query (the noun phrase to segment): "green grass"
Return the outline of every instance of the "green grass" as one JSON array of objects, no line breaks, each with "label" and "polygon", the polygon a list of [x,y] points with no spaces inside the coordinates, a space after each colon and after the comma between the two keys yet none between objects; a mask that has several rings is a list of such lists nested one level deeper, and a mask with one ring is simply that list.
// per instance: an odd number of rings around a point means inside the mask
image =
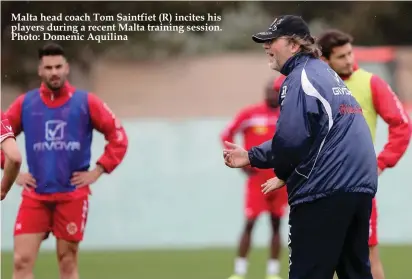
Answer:
[{"label": "green grass", "polygon": [[[138,251],[99,251],[93,252],[85,251],[80,254],[80,274],[82,279],[205,279],[225,279],[232,273],[234,249],[221,249],[187,250],[160,250]],[[381,246],[381,256],[384,263],[387,279],[406,279],[411,278],[412,270],[412,246]],[[35,270],[35,278],[46,279],[58,279],[58,272],[54,253],[40,253]],[[248,279],[265,279],[267,249],[254,249],[251,254]],[[12,254],[8,252],[2,252],[1,273],[3,279],[11,279],[12,265]],[[287,252],[285,249],[282,256],[282,276],[287,279]]]}]

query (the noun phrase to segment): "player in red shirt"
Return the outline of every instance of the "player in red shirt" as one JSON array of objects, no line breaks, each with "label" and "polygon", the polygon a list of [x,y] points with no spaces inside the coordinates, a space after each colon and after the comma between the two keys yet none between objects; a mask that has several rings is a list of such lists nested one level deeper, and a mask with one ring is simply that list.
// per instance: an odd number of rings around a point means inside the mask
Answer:
[{"label": "player in red shirt", "polygon": [[[14,279],[22,279],[33,278],[33,268],[41,243],[51,232],[55,235],[60,278],[69,279],[79,279],[77,263],[79,244],[83,238],[89,208],[88,197],[90,193],[89,185],[97,181],[103,173],[111,173],[122,161],[126,153],[128,142],[125,131],[118,120],[105,104],[95,95],[72,86],[67,80],[69,68],[63,48],[57,44],[49,43],[39,50],[39,75],[43,81],[40,88],[32,90],[17,98],[11,105],[6,113],[15,134],[25,133],[27,159],[30,173],[20,173],[16,183],[23,186],[22,199],[14,230]],[[103,133],[107,142],[103,155],[98,160],[94,169],[88,170],[93,129]]]},{"label": "player in red shirt", "polygon": [[[286,187],[283,188],[266,195],[261,192],[261,185],[274,176],[273,170],[263,170],[250,167],[245,167],[243,171],[247,177],[244,208],[244,212],[246,220],[240,241],[237,257],[235,262],[234,274],[229,279],[243,279],[247,272],[247,258],[250,248],[252,231],[256,221],[260,214],[268,211],[270,216],[272,231],[271,247],[270,258],[267,265],[267,278],[274,279],[279,278],[280,267],[279,258],[281,247],[279,230],[280,226],[280,221],[284,214],[287,204],[287,196]],[[231,123],[230,122],[221,135],[221,140],[224,145],[225,141],[232,142],[235,135],[240,132],[243,136],[244,146],[247,150],[264,142],[271,139],[275,132],[276,124],[279,114],[278,102],[279,90],[284,78],[282,77],[267,85],[265,89],[265,101],[261,103],[247,107],[239,112]]]},{"label": "player in red shirt", "polygon": [[[352,44],[353,38],[349,35],[337,30],[330,30],[321,35],[318,42],[322,50],[323,55],[322,59],[329,64],[344,81],[361,106],[374,138],[376,123],[376,116],[378,115],[388,124],[389,132],[389,138],[383,150],[377,156],[379,176],[386,168],[394,167],[405,153],[411,138],[411,131],[412,127],[408,116],[402,105],[395,94],[387,83],[377,75],[371,74],[358,67],[355,61]],[[378,212],[376,203],[376,199],[373,199],[370,221],[370,235],[369,239],[371,270],[374,279],[384,279],[384,272],[378,250],[378,241],[377,230]]]},{"label": "player in red shirt", "polygon": [[1,133],[0,137],[1,149],[5,155],[5,162],[4,173],[1,182],[1,200],[5,199],[7,194],[11,188],[19,172],[22,160],[20,152],[18,148],[12,128],[8,120],[1,111]]}]

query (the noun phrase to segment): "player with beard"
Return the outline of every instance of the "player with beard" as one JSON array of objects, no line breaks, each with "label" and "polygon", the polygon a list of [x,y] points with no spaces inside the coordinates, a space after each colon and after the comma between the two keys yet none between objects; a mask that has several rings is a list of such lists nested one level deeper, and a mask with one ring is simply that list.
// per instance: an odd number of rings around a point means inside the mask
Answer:
[{"label": "player with beard", "polygon": [[[409,117],[395,94],[387,83],[377,75],[368,72],[358,67],[355,61],[354,53],[352,44],[353,39],[350,35],[337,30],[330,30],[322,34],[318,39],[318,43],[322,51],[322,58],[344,81],[346,85],[362,107],[363,113],[370,129],[373,139],[376,137],[376,129],[377,117],[379,116],[388,124],[389,132],[389,138],[384,148],[379,154],[377,158],[378,162],[378,174],[380,175],[385,169],[394,167],[405,153],[411,138],[411,127]],[[376,199],[373,199],[370,223],[370,235],[369,240],[371,268],[374,279],[384,279],[384,273],[378,250],[377,221],[378,216]]]},{"label": "player with beard", "polygon": [[[280,234],[279,232],[281,219],[284,215],[287,204],[287,193],[285,188],[272,192],[268,195],[264,195],[261,190],[261,185],[274,176],[273,170],[269,169],[264,170],[255,168],[249,166],[241,169],[247,177],[244,207],[245,222],[241,236],[237,255],[234,266],[234,273],[229,279],[242,279],[246,275],[248,263],[247,258],[251,244],[252,232],[258,217],[265,212],[269,212],[270,216],[272,234],[270,248],[270,257],[267,264],[267,279],[278,279],[280,271],[279,256],[281,248]],[[279,91],[284,78],[280,77],[275,80],[268,83],[265,89],[265,98],[264,102],[246,107],[240,111],[225,129],[221,135],[221,140],[224,145],[225,141],[233,142],[235,135],[239,133],[243,136],[244,149],[248,150],[252,147],[271,139],[274,135],[279,114]]]},{"label": "player with beard", "polygon": [[[122,161],[126,153],[128,142],[125,131],[110,109],[96,95],[76,88],[67,81],[69,66],[63,48],[57,44],[49,43],[39,50],[39,62],[38,73],[43,82],[40,87],[29,91],[16,99],[6,113],[10,123],[16,135],[24,131],[28,172],[19,174],[17,184],[23,186],[22,199],[14,229],[14,262],[13,279],[32,279],[35,261],[42,241],[52,232],[56,238],[57,259],[59,267],[60,279],[78,279],[78,256],[79,244],[82,240],[86,224],[89,206],[88,197],[90,193],[89,185],[97,181],[102,174],[112,172]],[[107,141],[103,155],[97,160],[95,168],[90,170],[92,136],[94,129],[102,133]]]}]

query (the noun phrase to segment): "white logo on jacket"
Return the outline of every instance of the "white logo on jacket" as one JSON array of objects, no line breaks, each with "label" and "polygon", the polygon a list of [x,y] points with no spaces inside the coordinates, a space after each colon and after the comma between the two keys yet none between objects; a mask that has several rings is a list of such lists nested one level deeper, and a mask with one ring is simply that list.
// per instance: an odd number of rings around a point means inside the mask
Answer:
[{"label": "white logo on jacket", "polygon": [[62,150],[69,151],[73,151],[80,150],[81,146],[80,142],[76,141],[65,141],[65,128],[68,123],[62,120],[49,120],[45,122],[45,141],[37,142],[33,145],[33,151],[58,151]]},{"label": "white logo on jacket", "polygon": [[287,86],[283,86],[281,91],[280,98],[280,105],[282,105],[287,93]]}]

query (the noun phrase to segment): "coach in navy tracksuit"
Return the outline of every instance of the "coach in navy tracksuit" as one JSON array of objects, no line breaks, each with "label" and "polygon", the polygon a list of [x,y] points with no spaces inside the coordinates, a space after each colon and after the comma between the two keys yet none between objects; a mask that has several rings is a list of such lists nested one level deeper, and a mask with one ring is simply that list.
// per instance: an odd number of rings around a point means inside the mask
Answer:
[{"label": "coach in navy tracksuit", "polygon": [[263,44],[272,68],[279,71],[287,77],[282,85],[280,97],[281,112],[273,140],[247,151],[236,145],[227,142],[228,148],[224,150],[225,163],[230,167],[241,167],[248,164],[258,168],[273,168],[277,176],[263,185],[265,192],[281,187],[286,183],[291,207],[289,228],[290,268],[289,279],[332,279],[335,270],[340,278],[361,279],[372,279],[369,262],[368,250],[369,221],[372,199],[376,193],[378,177],[376,156],[370,132],[358,103],[336,73],[325,63],[318,59],[320,52],[316,47],[307,25],[299,16],[283,16],[276,19],[267,30],[253,36],[254,41]]}]

